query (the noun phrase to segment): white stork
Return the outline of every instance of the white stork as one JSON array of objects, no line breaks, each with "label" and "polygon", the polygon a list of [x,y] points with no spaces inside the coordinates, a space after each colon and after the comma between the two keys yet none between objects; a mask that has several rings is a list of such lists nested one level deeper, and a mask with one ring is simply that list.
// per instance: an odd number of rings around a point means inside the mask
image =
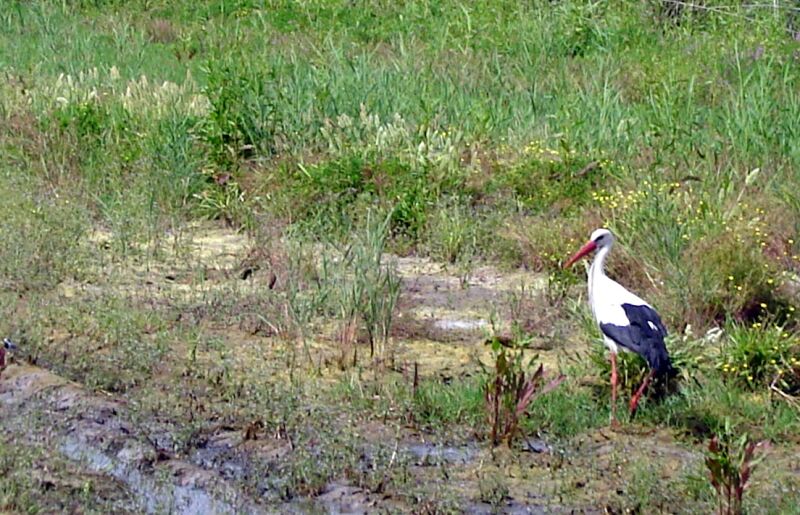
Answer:
[{"label": "white stork", "polygon": [[616,355],[619,349],[635,352],[645,359],[651,369],[639,388],[630,400],[630,408],[631,414],[635,413],[640,398],[654,377],[674,373],[664,341],[667,332],[658,314],[648,303],[605,275],[604,269],[605,261],[614,243],[614,236],[609,230],[600,228],[592,233],[588,242],[575,253],[563,267],[568,268],[581,258],[596,250],[596,254],[588,272],[588,284],[589,302],[595,319],[603,334],[605,346],[610,350],[612,395],[611,415],[612,423],[616,425],[617,369]]}]

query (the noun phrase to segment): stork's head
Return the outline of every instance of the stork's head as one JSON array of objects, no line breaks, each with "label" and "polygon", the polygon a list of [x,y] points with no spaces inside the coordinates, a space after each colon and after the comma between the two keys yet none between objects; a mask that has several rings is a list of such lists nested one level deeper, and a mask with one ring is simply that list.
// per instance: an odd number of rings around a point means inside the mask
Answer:
[{"label": "stork's head", "polygon": [[595,230],[591,235],[589,241],[585,244],[565,263],[564,268],[568,268],[583,257],[600,248],[608,248],[610,249],[614,242],[614,235],[607,229],[601,228]]}]

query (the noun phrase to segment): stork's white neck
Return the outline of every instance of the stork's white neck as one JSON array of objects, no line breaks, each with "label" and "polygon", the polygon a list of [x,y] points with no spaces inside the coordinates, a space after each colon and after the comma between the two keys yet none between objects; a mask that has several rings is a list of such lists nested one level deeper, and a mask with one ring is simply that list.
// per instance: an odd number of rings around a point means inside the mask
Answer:
[{"label": "stork's white neck", "polygon": [[590,304],[594,311],[594,294],[599,282],[605,278],[604,268],[606,259],[610,251],[610,246],[602,246],[597,251],[588,272],[588,289]]}]

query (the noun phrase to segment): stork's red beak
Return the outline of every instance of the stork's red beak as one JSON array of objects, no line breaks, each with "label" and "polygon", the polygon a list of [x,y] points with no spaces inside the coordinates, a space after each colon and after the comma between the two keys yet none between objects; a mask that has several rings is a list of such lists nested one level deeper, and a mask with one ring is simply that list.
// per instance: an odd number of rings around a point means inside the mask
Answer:
[{"label": "stork's red beak", "polygon": [[580,259],[587,255],[596,249],[597,245],[594,241],[589,241],[583,246],[564,264],[564,268],[568,268]]}]

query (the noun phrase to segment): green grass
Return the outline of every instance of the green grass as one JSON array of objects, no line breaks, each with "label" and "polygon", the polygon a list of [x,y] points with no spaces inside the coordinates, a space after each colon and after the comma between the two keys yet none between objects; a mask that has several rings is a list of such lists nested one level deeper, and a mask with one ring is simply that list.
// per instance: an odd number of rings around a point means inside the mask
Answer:
[{"label": "green grass", "polygon": [[[14,3],[7,15],[3,60],[34,97],[30,116],[55,120],[76,135],[72,144],[82,149],[79,176],[89,178],[91,194],[101,190],[97,209],[119,233],[142,233],[122,222],[133,214],[108,179],[110,173],[132,180],[140,197],[135,203],[153,218],[168,217],[205,189],[202,178],[231,172],[246,196],[281,198],[291,206],[310,201],[309,210],[281,213],[318,231],[349,224],[353,203],[384,202],[398,207],[394,233],[415,245],[424,240],[427,222],[443,194],[464,196],[471,206],[484,201],[508,210],[504,197],[533,220],[547,213],[580,220],[593,211],[588,191],[599,184],[627,186],[644,175],[666,184],[691,174],[703,181],[687,202],[712,198],[727,213],[740,192],[741,174],[758,167],[767,178],[751,192],[757,197],[773,198],[772,186],[793,178],[797,108],[790,44],[783,36],[782,21],[766,14],[744,30],[740,16],[696,16],[675,27],[658,19],[656,6],[605,6],[499,3],[490,8],[468,8],[459,3],[387,5],[367,2],[360,11],[339,3],[207,2],[194,9],[148,1],[137,8],[86,3],[74,11],[50,2]],[[145,113],[123,97],[128,82],[144,75],[148,81],[137,101],[152,104],[164,79],[180,84],[181,104]],[[646,254],[646,266],[662,269],[691,250],[659,241]],[[68,48],[56,61],[32,64],[34,54],[61,44]],[[206,204],[206,214],[221,216],[240,195]],[[635,213],[625,213],[615,226],[634,239]],[[148,173],[154,159],[161,172],[137,185],[137,176]],[[192,94],[201,94],[208,104],[189,108],[186,103]],[[57,84],[61,72],[73,76],[73,85]],[[166,199],[164,182],[182,187]],[[197,49],[190,59],[179,57],[186,46]],[[141,134],[151,136],[154,146],[142,144]],[[764,47],[763,58],[751,58],[757,47]],[[3,109],[14,111],[20,106],[8,100]],[[243,214],[226,215],[241,224]],[[581,171],[595,160],[604,164]]]},{"label": "green grass", "polygon": [[[379,261],[380,251],[426,255],[453,266],[464,284],[479,264],[532,269],[550,274],[545,304],[592,339],[563,300],[576,297],[582,274],[558,266],[597,226],[606,225],[619,235],[610,273],[656,305],[675,337],[668,343],[685,370],[681,392],[659,402],[646,400],[637,422],[674,428],[688,446],[718,430],[725,421],[775,441],[795,442],[797,409],[782,396],[798,393],[796,286],[800,262],[800,144],[800,73],[796,65],[797,44],[786,31],[790,2],[780,2],[781,11],[711,1],[670,18],[662,2],[495,2],[489,5],[454,2],[204,0],[199,2],[7,0],[0,12],[0,195],[5,200],[0,259],[0,329],[25,336],[26,356],[73,379],[139,401],[143,415],[163,417],[190,443],[200,407],[211,418],[234,423],[276,413],[265,424],[275,431],[291,419],[297,430],[323,424],[312,417],[291,418],[309,392],[296,349],[308,347],[331,320],[343,333],[354,318],[377,346],[391,350],[389,331],[397,295],[394,271]],[[338,367],[365,376],[316,397],[314,402],[351,402],[348,413],[361,420],[384,420],[436,434],[480,434],[484,417],[479,377],[421,381],[416,390],[390,374],[380,379],[341,344]],[[251,235],[259,266],[276,275],[277,288],[248,291],[246,286],[145,298],[130,294],[146,270],[201,291],[220,271],[214,264],[174,262],[188,255],[192,225],[209,218]],[[522,429],[563,442],[606,424],[609,392],[582,384],[583,377],[606,381],[606,366],[590,362],[567,367],[568,382],[532,403]],[[287,466],[286,497],[316,493],[333,477],[344,476],[374,486],[375,477],[356,472],[354,442],[346,438],[321,451],[328,468],[312,471],[317,454],[309,452]],[[284,359],[247,372],[231,347],[241,344],[228,330],[250,321],[279,340]],[[684,335],[689,325],[696,335],[718,325],[726,331],[719,343]],[[632,495],[644,504],[660,496],[644,481]],[[274,386],[287,368],[292,369],[292,393]],[[388,226],[369,233],[377,213],[387,214]],[[632,384],[641,372],[641,362],[625,362]],[[122,291],[113,289],[115,275],[128,278]],[[171,399],[172,409],[162,408],[160,393]],[[189,312],[204,324],[184,322]],[[360,249],[362,263],[347,262]],[[345,343],[356,345],[357,331]]]}]

